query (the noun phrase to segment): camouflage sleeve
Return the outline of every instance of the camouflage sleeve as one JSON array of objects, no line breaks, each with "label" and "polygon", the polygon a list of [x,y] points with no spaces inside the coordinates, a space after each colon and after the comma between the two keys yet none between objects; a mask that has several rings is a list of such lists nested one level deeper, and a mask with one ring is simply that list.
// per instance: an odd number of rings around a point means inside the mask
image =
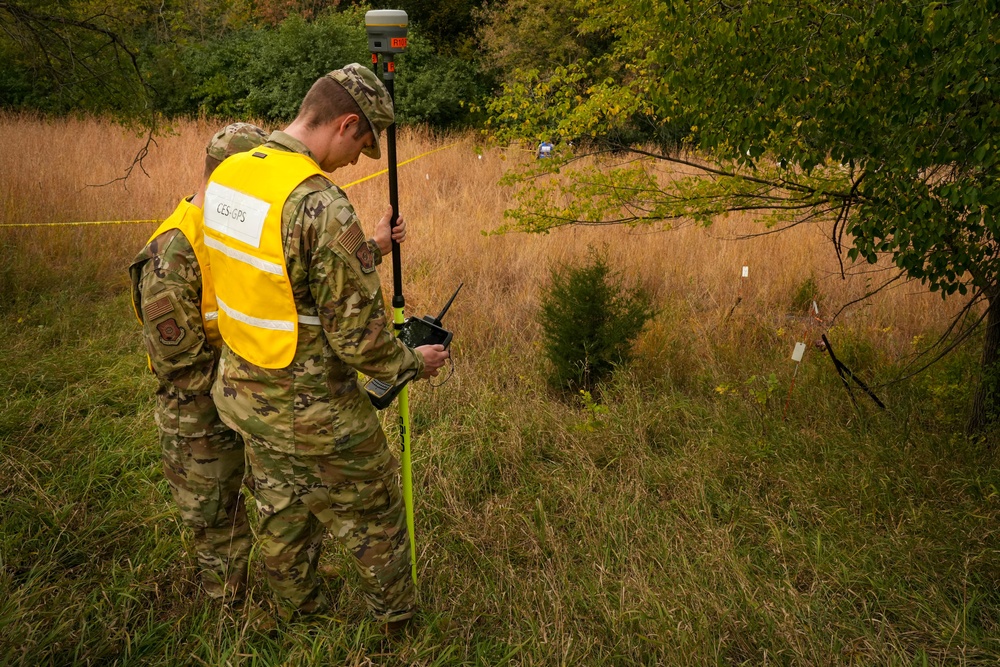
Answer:
[{"label": "camouflage sleeve", "polygon": [[378,274],[375,269],[376,254],[371,250],[375,243],[365,240],[353,208],[344,196],[340,196],[315,219],[318,234],[309,269],[309,284],[326,337],[337,356],[348,365],[370,377],[392,382],[403,372],[421,373],[424,366],[422,355],[398,341],[391,331],[392,323],[386,312]]},{"label": "camouflage sleeve", "polygon": [[158,379],[156,420],[161,429],[168,433],[190,437],[198,437],[210,434],[221,428],[210,392],[213,379],[217,353],[206,340],[202,324],[200,302],[201,272],[187,239],[178,230],[171,230],[152,240],[149,250],[150,258],[139,270],[137,290],[138,308],[143,324],[143,337],[151,368]]}]

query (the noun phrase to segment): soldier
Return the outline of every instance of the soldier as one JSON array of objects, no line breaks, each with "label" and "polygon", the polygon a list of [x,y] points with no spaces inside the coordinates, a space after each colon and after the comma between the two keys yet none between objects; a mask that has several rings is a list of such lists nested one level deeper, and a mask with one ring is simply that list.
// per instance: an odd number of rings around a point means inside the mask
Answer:
[{"label": "soldier", "polygon": [[209,596],[237,602],[244,594],[251,540],[241,488],[246,467],[243,440],[220,420],[210,393],[221,346],[213,285],[207,270],[207,253],[203,242],[201,206],[208,177],[227,156],[259,146],[266,138],[264,131],[253,125],[236,122],[217,133],[208,144],[203,179],[197,194],[182,201],[171,216],[158,228],[130,267],[134,310],[142,325],[149,366],[159,381],[155,409],[165,476],[184,523],[194,531],[193,550],[199,566],[203,587]]},{"label": "soldier", "polygon": [[357,371],[391,383],[402,377],[432,377],[449,356],[441,345],[409,349],[391,334],[376,268],[393,241],[403,242],[406,224],[390,229],[391,208],[377,224],[372,239],[366,240],[355,212],[343,191],[323,174],[358,161],[360,154],[380,158],[379,133],[393,122],[393,103],[382,82],[367,68],[354,63],[318,79],[305,96],[296,119],[284,130],[272,133],[263,148],[228,159],[213,175],[206,192],[205,231],[219,304],[219,327],[225,342],[213,394],[222,418],[245,437],[260,517],[260,547],[271,587],[282,603],[282,616],[323,611],[328,603],[318,586],[316,573],[325,527],[352,552],[366,600],[384,631],[397,631],[413,616],[415,599],[397,463],[390,450],[374,409],[359,382]]}]

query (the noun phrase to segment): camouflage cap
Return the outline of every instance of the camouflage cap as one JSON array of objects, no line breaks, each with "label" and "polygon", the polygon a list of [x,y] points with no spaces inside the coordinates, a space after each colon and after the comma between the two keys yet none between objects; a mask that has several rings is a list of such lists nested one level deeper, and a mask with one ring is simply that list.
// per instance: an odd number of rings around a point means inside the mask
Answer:
[{"label": "camouflage cap", "polygon": [[364,113],[371,126],[374,136],[373,146],[362,151],[367,156],[377,160],[381,155],[379,138],[382,131],[394,122],[394,110],[392,98],[382,82],[372,70],[357,63],[353,63],[324,75],[341,84],[349,93]]},{"label": "camouflage cap", "polygon": [[206,147],[207,155],[221,162],[226,158],[237,153],[244,152],[263,144],[267,139],[267,135],[264,130],[250,123],[237,122],[227,126],[215,134]]}]

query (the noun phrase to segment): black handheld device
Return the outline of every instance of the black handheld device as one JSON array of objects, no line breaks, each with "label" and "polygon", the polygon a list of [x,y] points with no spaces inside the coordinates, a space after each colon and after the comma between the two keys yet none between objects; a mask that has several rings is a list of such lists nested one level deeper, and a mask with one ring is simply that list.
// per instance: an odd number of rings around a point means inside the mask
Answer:
[{"label": "black handheld device", "polygon": [[[442,327],[442,320],[464,283],[458,287],[436,318],[429,315],[419,318],[407,318],[399,328],[398,337],[407,347],[414,348],[424,345],[442,344],[447,350],[454,335]],[[365,388],[374,407],[380,410],[388,407],[407,383],[415,377],[412,372],[398,378],[397,383],[393,385],[378,379],[371,379],[365,384]]]}]

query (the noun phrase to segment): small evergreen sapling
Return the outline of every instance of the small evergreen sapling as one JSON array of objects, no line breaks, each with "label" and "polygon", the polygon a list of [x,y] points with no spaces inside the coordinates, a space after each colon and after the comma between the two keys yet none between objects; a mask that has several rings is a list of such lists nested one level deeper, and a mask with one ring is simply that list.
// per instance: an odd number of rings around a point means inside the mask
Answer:
[{"label": "small evergreen sapling", "polygon": [[649,293],[639,286],[625,286],[619,271],[615,272],[608,266],[606,256],[591,249],[589,261],[582,265],[563,265],[551,269],[551,283],[542,295],[539,319],[543,333],[543,349],[553,368],[549,383],[560,389],[591,391],[617,367],[628,362],[632,356],[632,344],[654,312]]}]

